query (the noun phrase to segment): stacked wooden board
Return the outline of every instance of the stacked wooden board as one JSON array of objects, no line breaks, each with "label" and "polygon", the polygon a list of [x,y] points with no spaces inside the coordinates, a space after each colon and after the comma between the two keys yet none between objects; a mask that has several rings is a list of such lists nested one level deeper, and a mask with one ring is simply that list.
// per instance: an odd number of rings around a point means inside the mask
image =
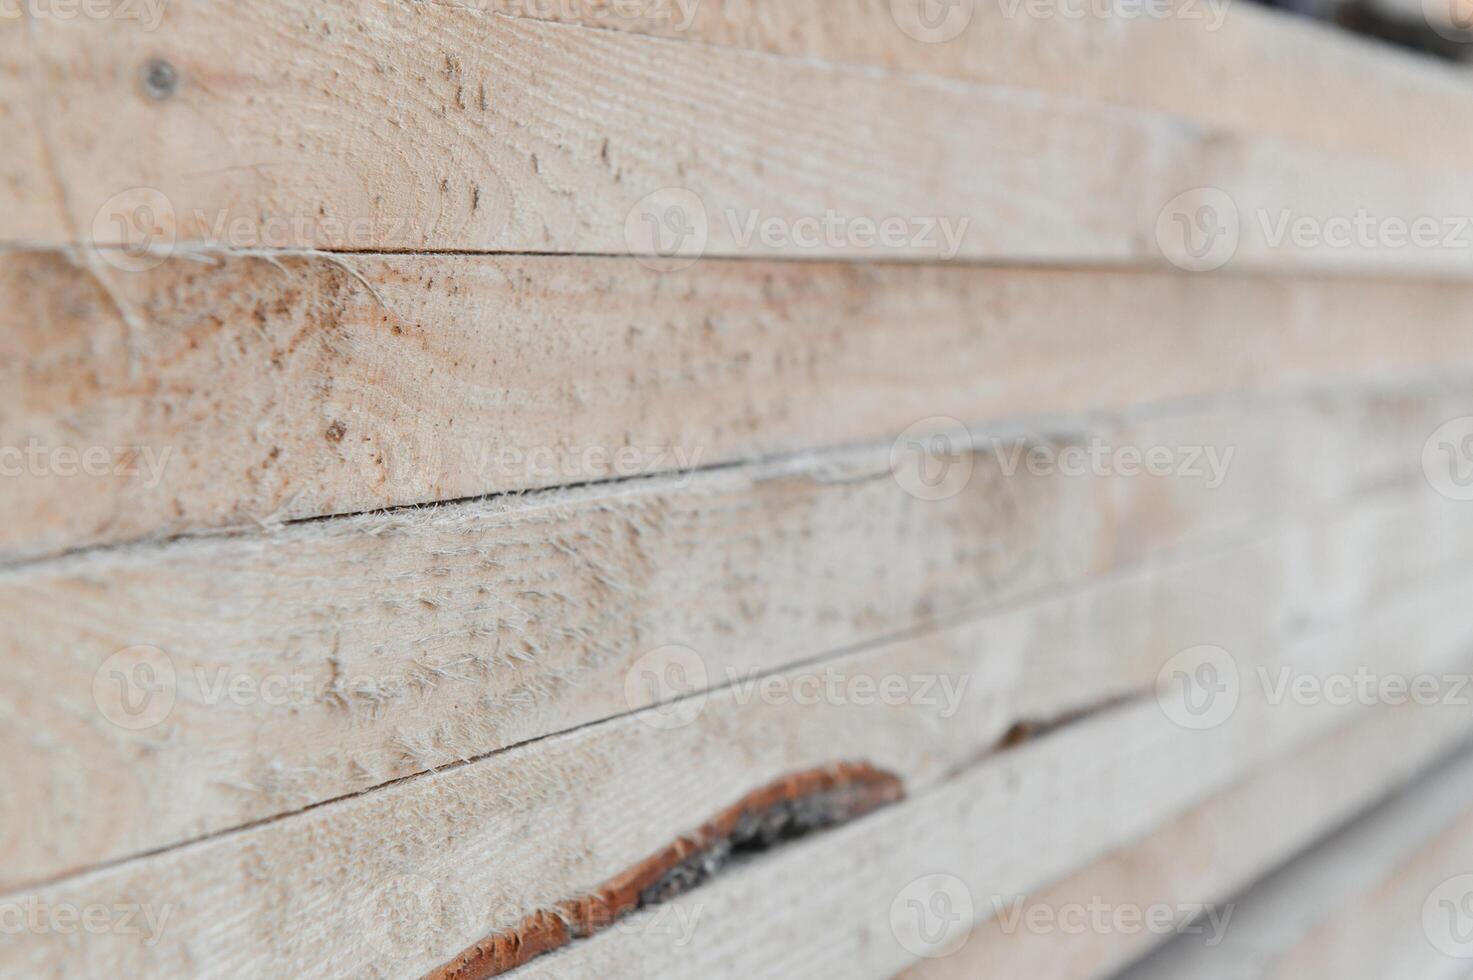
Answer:
[{"label": "stacked wooden board", "polygon": [[[1465,747],[1473,588],[1473,194],[1465,185],[1473,91],[1460,75],[1262,11],[1180,2],[1141,17],[962,2],[942,26],[905,0],[727,0],[540,4],[475,0],[139,1],[64,12],[30,3],[0,23],[0,280],[6,349],[0,422],[0,846],[0,976],[1109,976]],[[1320,920],[1316,949],[1388,907],[1368,899]],[[1435,938],[1404,956],[1457,967]],[[1264,907],[1310,901],[1289,887]],[[1120,920],[1160,911],[1157,929]]]},{"label": "stacked wooden board", "polygon": [[1470,767],[1466,755],[1440,768],[1413,794],[1402,795],[1319,845],[1235,898],[1238,927],[1211,944],[1180,936],[1128,974],[1134,980],[1187,975],[1204,977],[1333,975],[1338,977],[1463,976],[1469,936],[1461,917],[1468,888],[1469,845]]}]

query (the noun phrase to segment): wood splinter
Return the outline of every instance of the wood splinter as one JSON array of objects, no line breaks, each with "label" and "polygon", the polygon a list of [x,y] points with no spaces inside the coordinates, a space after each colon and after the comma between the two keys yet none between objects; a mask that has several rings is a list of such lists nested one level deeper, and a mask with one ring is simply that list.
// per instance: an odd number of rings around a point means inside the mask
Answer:
[{"label": "wood splinter", "polygon": [[667,902],[700,886],[733,861],[852,821],[903,799],[904,789],[898,777],[863,763],[845,763],[791,775],[754,791],[692,833],[606,882],[593,892],[526,916],[517,926],[485,938],[427,976],[425,980],[481,980],[503,974],[574,941],[595,935],[630,913]]}]

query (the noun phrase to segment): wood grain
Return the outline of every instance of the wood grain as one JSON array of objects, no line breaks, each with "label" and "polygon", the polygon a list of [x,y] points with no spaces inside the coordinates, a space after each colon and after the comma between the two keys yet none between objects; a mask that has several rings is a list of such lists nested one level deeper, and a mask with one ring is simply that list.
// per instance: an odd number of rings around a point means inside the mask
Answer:
[{"label": "wood grain", "polygon": [[1399,977],[1457,977],[1466,974],[1466,958],[1459,959],[1456,940],[1443,952],[1432,941],[1452,941],[1448,913],[1460,914],[1461,888],[1438,890],[1449,879],[1473,873],[1473,757],[1464,752],[1372,813],[1323,841],[1235,898],[1237,924],[1221,944],[1209,947],[1180,938],[1127,974],[1128,980],[1152,980],[1184,974],[1216,980],[1252,974],[1266,978],[1302,977],[1314,973],[1350,978]]},{"label": "wood grain", "polygon": [[[1288,663],[1316,672],[1461,670],[1471,631],[1461,614],[1473,585],[1465,576],[1377,591],[1377,600],[1351,599],[1364,616],[1315,605],[1334,590],[1323,584],[1296,609],[1274,605],[1302,594],[1275,574],[1316,561],[1286,562],[1270,548],[1222,558],[1234,572],[1168,567],[931,634],[791,670],[776,695],[742,684],[427,774],[291,815],[7,896],[12,902],[92,904],[143,903],[172,914],[164,941],[145,947],[132,935],[91,937],[80,945],[48,932],[23,935],[0,953],[5,968],[42,976],[108,962],[133,971],[194,973],[301,971],[307,975],[424,972],[534,911],[591,890],[660,849],[753,789],[842,757],[899,775],[912,796],[987,757],[1020,719],[1058,719],[1133,695],[1131,705],[1003,756],[953,784],[949,797],[992,835],[1018,843],[999,855],[1044,882],[1105,854],[1289,747],[1367,708],[1329,704],[1271,703],[1248,684],[1230,720],[1204,733],[1178,728],[1151,696],[1163,665],[1183,647],[1213,641],[1233,650],[1246,674],[1256,664]],[[900,678],[904,697],[799,696],[835,667],[847,693],[861,676],[876,690]],[[911,822],[882,832],[887,841],[932,842],[936,836]],[[795,883],[826,880],[785,857],[783,867]],[[940,693],[947,678],[962,695],[950,711]],[[431,912],[394,891],[402,887],[433,900]],[[782,945],[753,954],[782,957]]]},{"label": "wood grain", "polygon": [[[0,29],[0,590],[0,976],[419,976],[517,968],[519,976],[1100,976],[1152,948],[1150,934],[1021,934],[999,914],[1004,903],[1220,901],[1253,882],[1229,943],[1205,950],[1175,943],[1141,970],[1199,974],[1437,975],[1449,964],[1428,944],[1423,900],[1450,873],[1473,870],[1472,764],[1268,878],[1263,874],[1461,744],[1467,706],[1286,701],[1268,692],[1271,674],[1470,677],[1473,523],[1435,488],[1440,426],[1473,415],[1473,208],[1467,80],[1267,13],[1188,0],[1139,19],[1112,7],[1077,19],[1041,0],[983,2],[954,41],[908,39],[894,0],[716,0],[526,9],[516,0],[170,0],[157,26],[32,8]],[[962,949],[919,966],[903,920],[931,874],[946,874],[969,898]],[[1230,664],[1230,710],[1210,724],[1178,704],[1181,657],[1201,649]],[[1156,475],[1048,469],[1102,447],[1189,468]],[[927,446],[966,480],[932,500],[913,472]],[[726,854],[805,806],[801,840]]]},{"label": "wood grain", "polygon": [[[0,527],[0,557],[13,560],[102,543],[337,514],[712,465],[852,443],[891,440],[920,420],[940,416],[989,427],[1288,388],[1401,383],[1435,374],[1466,375],[1473,362],[1473,295],[1457,287],[1024,270],[714,262],[662,277],[629,261],[565,258],[354,258],[361,280],[329,260],[170,262],[150,272],[101,279],[52,255],[0,257],[0,287],[15,355],[0,361],[0,382],[10,394],[0,408],[0,500],[14,519]],[[82,453],[103,454],[90,476],[76,465]],[[76,454],[69,469],[45,465],[62,449]],[[1337,342],[1324,342],[1323,323],[1336,324]],[[1428,419],[1426,434],[1459,413]]]},{"label": "wood grain", "polygon": [[482,940],[427,976],[425,980],[484,980],[506,974],[543,955],[611,928],[636,911],[667,903],[695,889],[737,863],[819,832],[829,831],[899,801],[905,795],[900,779],[863,764],[840,764],[822,769],[797,773],[748,794],[697,829],[682,835],[666,848],[601,885],[595,892],[568,900],[551,909],[539,909],[508,930]]},{"label": "wood grain", "polygon": [[62,189],[54,183],[56,176],[43,135],[44,115],[40,110],[39,67],[25,22],[8,19],[0,21],[0,125],[6,134],[6,146],[0,155],[0,211],[4,216],[0,240],[14,242],[53,240],[58,229],[67,229],[68,238],[76,238],[76,230],[68,228]]},{"label": "wood grain", "polygon": [[[138,243],[146,225],[149,242],[342,251],[409,250],[652,255],[648,215],[661,222],[660,242],[707,256],[773,256],[1130,264],[1186,261],[1175,221],[1197,222],[1197,204],[1177,196],[1204,187],[1224,192],[1242,221],[1234,269],[1392,270],[1466,278],[1473,200],[1459,167],[1391,161],[1215,127],[1180,117],[1052,95],[511,17],[431,4],[333,0],[305,13],[285,0],[250,0],[225,6],[198,0],[174,0],[158,30],[145,34],[106,19],[35,20],[37,101],[61,206],[69,217],[32,241]],[[1351,219],[1401,220],[1400,245],[1353,236],[1342,245],[1276,240],[1279,221]],[[1425,247],[1408,247],[1406,222],[1460,220],[1461,245],[1436,234]],[[170,64],[178,89],[160,98],[141,81],[158,58]],[[893,240],[855,228],[898,220]],[[672,198],[647,199],[674,188],[684,203],[672,219]],[[945,243],[935,232],[942,221],[955,233]]]},{"label": "wood grain", "polygon": [[890,0],[702,0],[698,3],[536,4],[505,0],[432,0],[439,4],[796,56],[924,74],[1154,110],[1227,129],[1277,135],[1331,149],[1382,156],[1422,166],[1433,161],[1459,167],[1473,151],[1473,139],[1444,123],[1470,112],[1470,96],[1462,75],[1450,67],[1330,30],[1307,20],[1240,3],[1177,2],[1153,4],[1130,17],[1122,9],[1088,4],[976,3],[962,32],[947,42],[924,41],[902,30]]},{"label": "wood grain", "polygon": [[[533,980],[671,974],[730,969],[774,978],[818,975],[893,976],[918,958],[900,944],[892,922],[914,915],[906,900],[926,901],[927,890],[904,892],[922,877],[944,873],[961,880],[972,897],[976,926],[960,951],[900,976],[994,976],[964,969],[975,945],[989,941],[995,898],[1009,904],[1019,895],[1054,896],[1043,884],[1115,846],[1148,853],[1157,834],[1169,846],[1176,820],[1155,823],[1128,803],[1141,784],[1096,767],[1077,769],[1061,760],[1061,771],[1102,792],[1098,811],[1080,812],[1093,805],[1070,791],[1052,795],[1025,810],[1021,801],[1036,778],[1053,780],[1024,766],[1050,766],[1046,742],[1018,761],[1012,786],[962,785],[937,792],[831,838],[804,845],[803,853],[757,865],[684,900],[679,914],[651,915],[629,926],[528,966],[524,974]],[[1282,800],[1303,802],[1291,820],[1310,827],[1339,817],[1347,800],[1368,801],[1404,783],[1408,775],[1449,753],[1467,735],[1454,709],[1378,708],[1374,714],[1321,736],[1300,750],[1267,760],[1184,817],[1184,821],[1234,795],[1282,790]],[[1110,739],[1108,751],[1131,751],[1141,746],[1101,727],[1077,733],[1068,746],[1092,763],[1090,737]],[[760,917],[773,942],[751,942],[750,922]],[[1215,838],[1193,837],[1183,843],[1231,847]],[[1152,900],[1173,901],[1170,891],[1143,893]],[[1143,758],[1145,770],[1161,766],[1161,755]],[[1121,826],[1138,818],[1143,824],[1132,834]],[[1180,868],[1183,856],[1173,850],[1166,859]],[[1223,836],[1252,831],[1224,825]],[[1046,958],[1027,962],[1047,969],[1054,964]],[[1009,788],[1021,809],[1010,813]],[[1185,901],[1206,901],[1188,890]],[[1110,793],[1111,781],[1118,781],[1119,795]],[[1325,797],[1305,791],[1322,786]]]},{"label": "wood grain", "polygon": [[[1239,892],[1288,861],[1297,866],[1300,851],[1329,847],[1346,867],[1366,867],[1339,849],[1320,843],[1396,791],[1396,810],[1418,809],[1422,825],[1445,816],[1442,763],[1432,766],[1439,744],[1428,731],[1411,732],[1395,712],[1387,712],[1276,761],[1109,856],[1022,896],[1025,910],[1036,907],[1052,910],[1102,904],[1111,909],[1145,909],[1162,905],[1185,911],[1213,902],[1224,915],[1231,904],[1226,946],[1258,952],[1287,945],[1281,941],[1304,926],[1297,918],[1333,917],[1344,892],[1323,886],[1296,908],[1281,902],[1262,909],[1254,888],[1245,896]],[[973,977],[1045,975],[1060,980],[1122,976],[1131,980],[1184,975],[1207,977],[1229,958],[1220,951],[1204,956],[1202,946],[1213,932],[1185,934],[1178,940],[1144,928],[1031,931],[991,917],[975,927],[966,945],[953,956],[920,962],[900,975],[899,980],[968,980]],[[1174,944],[1139,968],[1125,969],[1163,942]],[[1238,960],[1222,976],[1261,975]],[[1186,924],[1179,913],[1172,926]]]},{"label": "wood grain", "polygon": [[[1186,414],[1072,425],[1028,446],[1193,447],[1232,455],[1220,485],[1193,474],[1072,476],[1008,463],[1021,441],[977,446],[970,484],[949,500],[923,501],[901,489],[884,450],[425,510],[295,525],[277,532],[87,554],[0,574],[0,612],[8,655],[0,665],[1,743],[14,748],[8,781],[19,799],[0,862],[11,885],[238,826],[640,707],[651,695],[627,686],[628,673],[645,654],[676,643],[699,652],[709,684],[788,665],[1152,562],[1195,559],[1204,579],[1181,600],[1189,611],[1215,587],[1248,589],[1234,603],[1248,623],[1284,602],[1314,619],[1318,603],[1349,613],[1364,599],[1443,567],[1473,549],[1458,503],[1435,496],[1418,473],[1423,434],[1459,397],[1384,395],[1238,404]],[[143,670],[156,668],[175,678],[162,718],[125,709],[147,694]],[[1225,567],[1203,557],[1248,548]],[[127,650],[157,649],[146,666]],[[1350,556],[1374,556],[1374,567],[1355,568]],[[1329,522],[1306,539],[1303,522]]]}]

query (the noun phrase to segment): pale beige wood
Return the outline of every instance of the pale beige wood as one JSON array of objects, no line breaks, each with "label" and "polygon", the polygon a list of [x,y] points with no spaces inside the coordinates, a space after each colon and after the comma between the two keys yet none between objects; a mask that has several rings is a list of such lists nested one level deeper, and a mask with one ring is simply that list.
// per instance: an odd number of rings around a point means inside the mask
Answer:
[{"label": "pale beige wood", "polygon": [[[5,19],[0,20],[0,129],[5,135],[5,146],[0,151],[0,241],[9,242],[54,239],[57,229],[66,227],[67,213],[62,201],[62,192],[43,137],[45,120],[40,105],[42,99],[28,28],[24,21]],[[75,239],[75,228],[68,234]]]},{"label": "pale beige wood", "polygon": [[[282,0],[256,0],[228,5],[175,0],[157,32],[144,36],[103,20],[36,21],[51,150],[70,210],[71,228],[53,228],[46,240],[67,241],[75,228],[98,240],[118,241],[110,222],[93,223],[111,197],[136,186],[152,187],[167,196],[181,240],[358,250],[379,248],[624,253],[626,218],[639,200],[664,187],[686,187],[701,197],[713,218],[709,255],[738,251],[725,207],[777,215],[972,218],[961,252],[968,255],[1057,256],[1124,259],[1143,252],[1133,237],[1166,201],[1144,214],[1141,202],[1196,141],[1159,122],[1103,118],[1091,107],[1058,104],[1036,113],[1033,98],[959,91],[954,83],[917,78],[897,82],[863,70],[439,7],[350,0],[315,5],[309,14]],[[138,82],[150,58],[165,57],[177,70],[180,90],[164,102],[149,98]],[[941,257],[941,251],[906,247],[887,254]]]},{"label": "pale beige wood", "polygon": [[[1362,723],[1295,756],[1276,762],[1095,864],[1023,896],[1025,911],[1036,906],[1053,910],[1102,903],[1114,910],[1167,906],[1189,913],[1192,906],[1217,905],[1220,919],[1231,905],[1226,945],[1244,953],[1274,949],[1283,935],[1302,935],[1304,926],[1294,919],[1330,916],[1343,896],[1344,870],[1358,875],[1367,867],[1381,866],[1332,847],[1334,864],[1323,868],[1334,881],[1316,880],[1312,892],[1298,889],[1299,906],[1259,903],[1257,886],[1245,897],[1236,893],[1382,799],[1394,787],[1400,794],[1393,806],[1407,823],[1430,826],[1447,817],[1446,775],[1438,768],[1428,775],[1417,771],[1430,761],[1427,749],[1386,730],[1389,716],[1377,724]],[[980,922],[961,951],[949,957],[922,961],[902,974],[900,980],[967,980],[980,976],[1047,976],[1058,980],[1111,977],[1170,936],[1142,928],[1073,931],[1006,928],[1000,918]],[[1125,974],[1132,980],[1178,976],[1209,977],[1225,956],[1201,956],[1202,943],[1216,935],[1208,922],[1204,933],[1191,933],[1179,940],[1180,956],[1166,952]],[[1221,976],[1263,975],[1237,961]],[[1316,968],[1297,976],[1345,974]],[[1414,972],[1381,972],[1380,976],[1425,975]],[[1467,755],[1460,755],[1459,769],[1468,770]],[[1357,850],[1365,844],[1363,835],[1354,834]],[[1363,916],[1355,922],[1360,929],[1371,925]]]},{"label": "pale beige wood", "polygon": [[[869,65],[1153,109],[1229,129],[1276,134],[1335,149],[1379,155],[1421,165],[1434,161],[1460,167],[1473,152],[1473,137],[1446,121],[1467,115],[1473,106],[1465,77],[1449,67],[1301,19],[1242,3],[1174,2],[1131,8],[1082,3],[975,2],[964,30],[948,42],[928,43],[901,30],[891,0],[707,0],[633,3],[532,4],[508,0],[432,0],[444,5],[848,63]],[[918,5],[902,0],[901,12]]]},{"label": "pale beige wood", "polygon": [[[670,728],[667,709],[654,709],[169,850],[7,896],[14,902],[87,904],[132,901],[172,911],[164,941],[144,947],[135,935],[72,937],[28,933],[0,952],[0,966],[36,976],[109,964],[112,968],[205,976],[290,970],[309,975],[421,972],[529,912],[586,891],[662,848],[698,821],[782,775],[844,760],[863,760],[900,775],[916,796],[985,757],[1017,720],[1056,719],[1126,696],[1131,702],[1071,731],[986,763],[950,783],[947,798],[988,837],[1017,845],[995,853],[1004,864],[1046,882],[1110,851],[1292,746],[1367,710],[1358,705],[1272,703],[1245,680],[1241,702],[1225,723],[1201,733],[1178,727],[1152,696],[1163,664],[1182,645],[1217,641],[1233,648],[1243,668],[1283,662],[1318,671],[1462,669],[1473,629],[1461,614],[1473,591],[1468,578],[1390,591],[1363,618],[1328,609],[1316,621],[1272,606],[1273,598],[1293,595],[1267,562],[1253,562],[1230,581],[1262,592],[1253,596],[1179,566],[1123,579],[1106,587],[790,672],[787,689],[831,666],[844,677],[970,679],[954,715],[921,695],[872,704],[856,698],[761,698],[739,683],[713,693],[684,725]],[[911,823],[905,810],[878,836],[930,847],[938,835]],[[406,879],[438,895],[435,915],[387,899]],[[794,883],[826,880],[785,861]]]},{"label": "pale beige wood", "polygon": [[[1175,612],[1142,611],[1141,623],[1166,617],[1181,631],[1204,601],[1224,602],[1247,629],[1272,609],[1307,620],[1354,612],[1367,598],[1425,577],[1473,552],[1461,505],[1435,496],[1418,472],[1423,434],[1460,398],[1389,393],[1235,404],[1179,415],[1064,425],[1045,443],[1056,447],[1198,447],[1228,464],[1217,486],[1204,462],[1200,477],[1035,475],[1013,457],[1023,442],[979,443],[967,489],[943,502],[911,497],[889,473],[889,453],[861,451],[786,464],[287,527],[280,532],[87,554],[0,574],[0,614],[8,655],[0,665],[0,744],[14,747],[8,781],[29,805],[14,811],[0,877],[12,885],[230,828],[631,709],[625,674],[646,651],[681,643],[703,656],[710,685],[915,629],[1167,557],[1194,561],[1180,582],[1168,571],[1126,588],[1133,609],[1152,595]],[[136,668],[118,653],[141,644],[160,650],[174,682],[165,715],[136,731],[113,725]]]},{"label": "pale beige wood", "polygon": [[1234,899],[1236,923],[1221,944],[1206,947],[1183,936],[1125,975],[1131,980],[1148,980],[1186,975],[1212,980],[1251,975],[1266,978],[1325,976],[1349,978],[1416,977],[1461,977],[1467,974],[1467,959],[1458,957],[1458,936],[1448,928],[1450,914],[1461,916],[1456,929],[1466,936],[1465,887],[1443,887],[1449,879],[1473,873],[1473,755],[1464,750],[1454,761],[1403,790],[1393,801],[1329,838]]},{"label": "pale beige wood", "polygon": [[[33,22],[49,152],[70,220],[42,240],[135,241],[116,222],[154,225],[179,242],[355,251],[401,249],[619,254],[651,252],[629,229],[644,227],[640,201],[670,187],[689,192],[681,228],[706,226],[698,251],[707,256],[863,257],[1164,264],[1163,252],[1181,262],[1176,230],[1158,241],[1158,226],[1197,220],[1197,204],[1178,205],[1178,194],[1207,186],[1228,194],[1242,220],[1234,268],[1383,269],[1466,276],[1468,224],[1458,226],[1464,243],[1445,246],[1441,227],[1427,248],[1383,243],[1310,246],[1273,237],[1279,222],[1473,216],[1473,199],[1458,167],[1385,161],[1217,128],[1167,115],[1046,94],[853,67],[423,4],[335,0],[304,13],[289,0],[247,0],[231,5],[175,0],[156,33],[140,34],[111,21],[82,18]],[[787,230],[799,219],[822,222],[946,221],[951,242],[910,227],[894,242],[807,227],[800,238],[747,234],[771,217]],[[160,100],[139,79],[158,57],[169,61],[179,89]],[[147,215],[121,194],[148,187]]]},{"label": "pale beige wood", "polygon": [[[1391,869],[1367,892],[1354,895],[1351,901],[1284,952],[1267,975],[1277,978],[1302,977],[1312,968],[1351,980],[1398,976],[1466,978],[1469,968],[1467,943],[1469,878],[1446,886],[1451,878],[1473,874],[1473,816],[1465,796],[1463,812],[1445,831],[1406,857],[1405,863]],[[1458,917],[1452,931],[1448,924],[1449,915]],[[1449,944],[1442,949],[1433,942]],[[1242,900],[1252,902],[1252,894]]]},{"label": "pale beige wood", "polygon": [[[643,914],[616,933],[608,933],[527,966],[522,973],[531,980],[666,975],[800,977],[837,975],[876,978],[893,976],[918,957],[901,946],[891,925],[892,911],[909,897],[924,902],[928,895],[901,892],[922,875],[950,874],[969,888],[977,921],[993,915],[992,897],[1036,892],[1052,874],[1124,840],[1118,822],[1137,816],[1125,802],[1140,784],[1132,783],[1101,805],[1106,815],[1076,812],[1069,807],[1088,804],[1068,792],[1037,800],[1031,793],[1039,768],[1049,765],[1047,742],[1017,759],[1011,786],[963,784],[947,788],[786,855],[778,855],[677,901],[677,910]],[[1374,715],[1328,733],[1297,752],[1267,761],[1224,794],[1212,797],[1201,812],[1237,793],[1284,792],[1283,800],[1302,802],[1303,811],[1285,816],[1304,825],[1336,817],[1345,800],[1373,800],[1460,743],[1466,733],[1453,708],[1379,708]],[[899,975],[976,977],[1055,976],[1048,972],[1017,974],[947,969],[964,963],[992,927],[982,920],[959,952]],[[1099,727],[1066,746],[1083,756],[1100,749],[1087,739],[1113,736],[1113,751],[1131,751],[1139,746]],[[1140,826],[1130,847],[1147,851],[1161,827]],[[1079,771],[1061,761],[1062,773],[1086,782],[1103,776],[1096,767]],[[1175,770],[1159,756],[1141,756],[1142,770]],[[1036,807],[1008,813],[1010,793]],[[1174,822],[1166,824],[1163,845],[1171,839]],[[752,922],[762,922],[761,939],[754,936]],[[1243,816],[1258,812],[1256,799]],[[1318,785],[1328,796],[1306,791]]]},{"label": "pale beige wood", "polygon": [[[663,278],[631,261],[555,258],[352,257],[352,272],[330,261],[234,259],[215,265],[176,260],[135,276],[101,268],[113,289],[54,255],[0,257],[0,292],[18,355],[0,362],[0,450],[102,451],[105,465],[85,475],[6,458],[0,500],[13,519],[0,528],[0,556],[13,558],[163,534],[319,516],[700,466],[896,436],[919,420],[944,415],[972,424],[1117,411],[1185,399],[1350,382],[1390,383],[1473,365],[1473,295],[1457,287],[1049,271],[714,262]],[[1464,410],[1426,420],[1427,434]],[[139,327],[131,331],[118,309],[134,310]]]}]

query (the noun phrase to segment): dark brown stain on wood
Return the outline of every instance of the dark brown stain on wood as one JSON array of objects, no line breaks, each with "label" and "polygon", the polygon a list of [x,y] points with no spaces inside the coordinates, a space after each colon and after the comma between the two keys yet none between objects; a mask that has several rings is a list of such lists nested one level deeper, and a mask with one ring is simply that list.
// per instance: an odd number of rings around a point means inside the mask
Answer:
[{"label": "dark brown stain on wood", "polygon": [[900,778],[864,763],[845,763],[791,775],[754,791],[693,832],[605,883],[593,892],[526,916],[517,926],[485,938],[427,976],[425,980],[481,980],[503,974],[574,941],[591,937],[630,913],[667,902],[694,889],[721,872],[731,862],[850,822],[903,799],[904,791]]}]

